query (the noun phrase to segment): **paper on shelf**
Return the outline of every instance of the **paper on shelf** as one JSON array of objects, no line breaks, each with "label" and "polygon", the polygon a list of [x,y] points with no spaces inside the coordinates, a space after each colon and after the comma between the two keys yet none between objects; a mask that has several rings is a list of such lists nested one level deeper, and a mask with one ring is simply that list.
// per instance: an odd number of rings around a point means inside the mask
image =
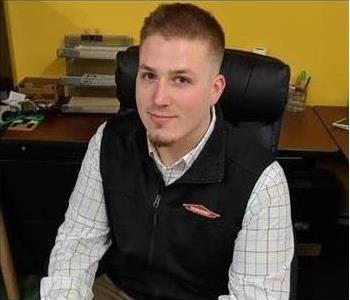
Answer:
[{"label": "paper on shelf", "polygon": [[69,103],[62,105],[62,112],[72,112],[93,113],[117,113],[119,110],[119,102],[117,98],[111,97],[88,97],[72,96]]}]

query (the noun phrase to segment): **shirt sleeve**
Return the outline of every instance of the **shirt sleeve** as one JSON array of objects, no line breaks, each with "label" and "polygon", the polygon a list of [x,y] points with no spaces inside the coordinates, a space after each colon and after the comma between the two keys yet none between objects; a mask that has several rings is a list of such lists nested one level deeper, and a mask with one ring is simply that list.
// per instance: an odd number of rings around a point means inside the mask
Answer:
[{"label": "shirt sleeve", "polygon": [[236,239],[232,263],[229,270],[229,281],[228,286],[230,295],[225,295],[219,296],[219,300],[251,300],[255,299],[262,300],[288,300],[290,287],[290,269],[291,263],[294,253],[294,242],[291,215],[289,191],[285,175],[281,167],[278,162],[274,162],[266,168],[258,180],[251,194],[242,223],[242,227]]},{"label": "shirt sleeve", "polygon": [[110,245],[108,236],[109,230],[104,199],[100,169],[99,159],[102,134],[105,124],[102,124],[90,141],[86,154],[83,160],[76,184],[70,198],[68,208],[65,215],[65,219],[58,231],[55,244],[51,252],[48,272],[48,276],[43,278],[41,282],[40,294],[42,300],[62,300],[67,299],[72,300],[93,299],[92,286],[99,261]]}]

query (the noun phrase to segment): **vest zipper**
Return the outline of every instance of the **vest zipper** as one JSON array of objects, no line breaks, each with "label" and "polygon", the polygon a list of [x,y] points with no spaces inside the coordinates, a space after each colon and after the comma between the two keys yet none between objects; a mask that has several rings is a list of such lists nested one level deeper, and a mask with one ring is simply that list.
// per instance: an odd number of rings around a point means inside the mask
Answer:
[{"label": "vest zipper", "polygon": [[149,254],[148,261],[148,262],[150,266],[152,265],[154,248],[155,237],[155,233],[158,221],[158,210],[160,203],[161,197],[162,196],[158,193],[153,203],[153,209],[154,207],[153,216],[153,221],[151,237]]}]

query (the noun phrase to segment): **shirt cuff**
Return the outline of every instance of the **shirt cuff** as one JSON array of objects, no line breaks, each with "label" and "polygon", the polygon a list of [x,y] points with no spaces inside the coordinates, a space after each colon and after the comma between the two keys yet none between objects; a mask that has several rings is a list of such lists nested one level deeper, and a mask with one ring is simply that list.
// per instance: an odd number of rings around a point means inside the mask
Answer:
[{"label": "shirt cuff", "polygon": [[90,300],[94,297],[92,291],[80,278],[51,276],[52,277],[44,277],[41,281],[41,285],[40,290],[41,300]]}]

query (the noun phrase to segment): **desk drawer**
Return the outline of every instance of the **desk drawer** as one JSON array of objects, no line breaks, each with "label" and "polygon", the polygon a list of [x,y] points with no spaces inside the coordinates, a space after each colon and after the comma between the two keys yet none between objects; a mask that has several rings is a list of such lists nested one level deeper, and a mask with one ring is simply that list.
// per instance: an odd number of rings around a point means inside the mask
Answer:
[{"label": "desk drawer", "polygon": [[65,143],[66,144],[58,143],[45,143],[47,144],[31,142],[30,143],[26,142],[20,143],[22,142],[0,142],[0,160],[26,160],[55,161],[70,161],[81,162],[85,154],[87,148],[87,144]]},{"label": "desk drawer", "polygon": [[68,205],[69,198],[75,184],[80,167],[80,163],[76,162],[39,161],[19,160],[2,160],[0,163],[0,202],[8,226],[9,236],[11,237],[13,250],[16,255],[15,259],[18,267],[22,273],[33,274],[38,271],[42,272],[46,268],[45,264],[56,236],[57,229],[64,219],[64,215]]},{"label": "desk drawer", "polygon": [[14,260],[16,263],[16,268],[20,274],[37,274],[42,275],[46,274],[51,251],[54,244],[58,228],[60,224],[51,222],[23,222],[19,224],[13,223],[8,223],[8,233],[11,245],[11,248]]}]

